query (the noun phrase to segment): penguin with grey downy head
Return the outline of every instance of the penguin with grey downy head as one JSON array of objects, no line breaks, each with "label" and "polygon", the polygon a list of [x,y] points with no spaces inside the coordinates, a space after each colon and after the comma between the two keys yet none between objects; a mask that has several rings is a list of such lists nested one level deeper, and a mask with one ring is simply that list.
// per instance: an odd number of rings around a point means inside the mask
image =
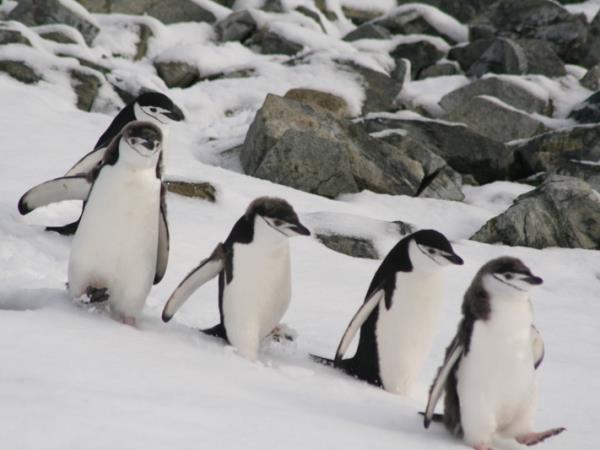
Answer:
[{"label": "penguin with grey downy head", "polygon": [[[104,154],[108,146],[127,124],[135,120],[147,121],[159,126],[164,133],[168,124],[173,121],[184,121],[184,115],[180,108],[167,96],[158,92],[150,91],[142,93],[120,111],[98,140],[92,151],[79,160],[72,168],[67,171],[64,177],[83,176],[89,175],[99,163],[103,161]],[[49,189],[47,183],[43,183],[27,191],[35,197],[36,202],[29,201],[26,209],[20,213],[25,214],[39,207],[66,200],[81,200],[79,191],[72,192],[65,188],[57,190]],[[54,231],[64,235],[70,235],[76,232],[80,219],[65,226],[47,227],[47,231]]]},{"label": "penguin with grey downy head", "polygon": [[75,234],[71,248],[68,272],[68,290],[73,299],[82,299],[85,303],[107,302],[112,316],[126,324],[134,325],[153,284],[157,284],[163,277],[167,267],[169,248],[169,236],[166,216],[165,189],[162,180],[162,133],[159,127],[149,122],[134,121],[128,124],[113,140],[106,150],[103,161],[92,173],[85,176],[72,176],[57,180],[47,189],[59,189],[64,186],[75,191],[88,192],[80,224]]},{"label": "penguin with grey downy head", "polygon": [[555,428],[540,432],[533,432],[533,425],[537,395],[536,370],[541,363],[544,355],[544,345],[540,334],[533,325],[533,315],[529,292],[532,287],[542,284],[542,279],[532,274],[530,270],[521,260],[511,257],[501,257],[490,261],[480,268],[464,296],[462,307],[462,317],[455,336],[446,351],[445,358],[431,387],[424,422],[426,429],[434,417],[434,409],[441,396],[445,391],[443,422],[448,430],[476,450],[491,450],[491,440],[496,436],[513,439],[524,445],[533,445],[562,432],[565,428]]},{"label": "penguin with grey downy head", "polygon": [[[415,381],[430,350],[436,329],[442,297],[442,268],[451,265],[462,265],[463,261],[455,252],[445,236],[434,230],[420,230],[400,240],[385,258],[376,272],[368,289],[364,302],[349,324],[340,342],[333,361],[313,355],[314,360],[339,368],[353,376],[397,394],[407,394]],[[360,328],[360,337],[355,355],[347,360],[342,358]]]},{"label": "penguin with grey downy head", "polygon": [[278,325],[289,305],[291,297],[291,269],[288,238],[300,235],[307,236],[311,233],[300,221],[292,206],[281,198],[261,197],[254,200],[248,207],[244,215],[236,222],[224,243],[219,243],[212,254],[187,275],[168,299],[162,314],[163,321],[168,322],[185,301],[203,284],[218,275],[219,294],[218,299],[220,323],[204,332],[224,339],[237,349],[240,355],[252,361],[256,360],[261,341],[271,334]]}]

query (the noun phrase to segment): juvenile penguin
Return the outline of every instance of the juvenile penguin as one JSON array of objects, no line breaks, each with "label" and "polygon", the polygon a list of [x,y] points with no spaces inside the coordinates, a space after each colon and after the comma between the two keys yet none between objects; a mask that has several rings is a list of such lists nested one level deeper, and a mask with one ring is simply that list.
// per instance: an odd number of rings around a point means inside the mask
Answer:
[{"label": "juvenile penguin", "polygon": [[[442,296],[442,269],[450,264],[460,265],[464,262],[454,251],[449,241],[440,233],[434,230],[420,230],[402,239],[388,254],[376,272],[368,289],[364,302],[349,324],[337,349],[333,365],[356,377],[394,393],[407,394],[417,377],[425,359],[430,350],[435,333]],[[355,356],[349,359],[342,359],[359,328],[360,338]],[[317,361],[329,363],[325,358],[315,357]]]},{"label": "juvenile penguin", "polygon": [[300,223],[297,215],[290,204],[279,198],[262,197],[254,200],[240,219],[236,222],[224,243],[219,243],[212,254],[187,275],[171,295],[164,308],[162,315],[163,321],[169,321],[181,305],[204,283],[218,275],[220,324],[204,332],[223,338],[236,348],[240,355],[252,361],[256,360],[260,343],[279,323],[287,309],[291,298],[290,256],[288,238],[299,235],[310,235],[309,230]]},{"label": "juvenile penguin", "polygon": [[[103,161],[105,151],[109,145],[128,123],[138,120],[147,121],[159,126],[163,131],[168,122],[184,120],[184,116],[180,108],[176,105],[164,94],[157,92],[146,92],[141,94],[121,110],[98,140],[92,151],[79,160],[73,167],[66,172],[65,177],[78,176],[89,176],[96,166]],[[38,203],[30,205],[30,211],[39,207],[66,200],[79,200],[81,195],[78,191],[73,192],[66,187],[60,190],[50,189],[46,182],[29,189],[28,193],[34,193]],[[72,234],[76,231],[80,218],[69,225],[45,228],[49,231],[55,231],[61,234],[68,235]]]},{"label": "juvenile penguin", "polygon": [[464,296],[462,311],[463,316],[455,336],[446,351],[445,359],[430,389],[429,400],[425,413],[424,426],[428,427],[434,415],[434,409],[441,395],[445,390],[445,407],[443,418],[446,428],[476,450],[491,450],[491,439],[496,434],[505,438],[513,438],[523,445],[533,445],[562,432],[565,428],[555,428],[540,432],[531,431],[535,412],[537,389],[535,370],[543,360],[544,348],[542,339],[532,322],[532,308],[529,296],[530,288],[542,284],[542,279],[532,274],[529,268],[518,259],[510,257],[501,257],[490,261],[480,268]]},{"label": "juvenile penguin", "polygon": [[163,277],[168,263],[169,240],[164,197],[165,190],[161,180],[162,136],[161,130],[153,123],[136,121],[129,124],[115,137],[105,152],[103,163],[96,168],[90,179],[83,176],[67,177],[55,181],[56,184],[72,185],[72,189],[85,190],[85,183],[91,183],[80,224],[74,237],[70,254],[68,274],[68,289],[71,296],[77,299],[87,294],[90,302],[107,300],[113,317],[127,324],[134,325],[153,283],[158,283]]}]

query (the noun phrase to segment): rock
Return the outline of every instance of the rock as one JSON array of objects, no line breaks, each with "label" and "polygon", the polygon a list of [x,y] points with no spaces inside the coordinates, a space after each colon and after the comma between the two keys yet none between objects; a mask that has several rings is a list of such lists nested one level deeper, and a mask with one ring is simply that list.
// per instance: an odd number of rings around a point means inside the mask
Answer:
[{"label": "rock", "polygon": [[390,111],[396,108],[395,101],[403,86],[403,80],[395,79],[385,74],[356,64],[348,61],[349,62],[339,62],[342,68],[356,73],[362,80],[362,84],[364,89],[365,98],[362,109],[362,114],[378,111]]},{"label": "rock", "polygon": [[84,111],[91,111],[93,105],[95,100],[98,95],[102,82],[95,74],[81,70],[74,69],[70,71],[71,84],[77,96],[77,100],[76,107]]},{"label": "rock", "polygon": [[165,83],[167,87],[172,88],[176,87],[181,88],[186,88],[198,82],[200,78],[200,74],[197,68],[185,62],[163,61],[155,61],[154,65],[158,75]]},{"label": "rock", "polygon": [[77,41],[67,34],[57,30],[53,30],[55,31],[51,31],[40,33],[40,37],[44,39],[64,44],[77,44]]},{"label": "rock", "polygon": [[13,29],[9,28],[6,24],[0,24],[0,45],[13,44],[21,44],[26,45],[31,47],[31,44],[28,38],[24,36],[20,31]]},{"label": "rock", "polygon": [[478,24],[477,23],[469,25],[469,41],[471,42],[483,39],[494,39],[496,32],[495,28],[491,25],[487,24]]},{"label": "rock", "polygon": [[511,175],[515,161],[513,150],[498,142],[476,133],[461,125],[453,125],[446,122],[431,120],[401,119],[396,118],[372,117],[363,121],[363,125],[370,133],[390,129],[402,129],[406,131],[408,136],[419,142],[443,158],[450,166],[461,174],[472,174],[478,183],[487,183],[492,181],[508,179]]},{"label": "rock", "polygon": [[251,37],[245,44],[251,47],[258,47],[261,53],[266,54],[275,54],[294,55],[303,50],[303,46],[300,44],[292,41],[270,30],[260,30]]},{"label": "rock", "polygon": [[207,182],[191,182],[176,180],[165,180],[167,190],[172,193],[187,197],[205,200],[214,203],[216,200],[216,190],[214,186]]},{"label": "rock", "polygon": [[434,64],[444,56],[444,52],[431,43],[425,40],[415,42],[400,44],[393,49],[390,53],[396,62],[404,58],[410,61],[411,65],[411,73],[412,79],[417,79],[420,72],[423,69]]},{"label": "rock", "polygon": [[[471,0],[467,1],[463,0],[420,0],[419,3],[424,3],[438,8],[442,11],[452,16],[463,23],[468,23],[484,9],[496,1],[497,0]],[[415,3],[414,0],[396,0],[399,5],[410,3]]]},{"label": "rock", "polygon": [[332,250],[349,256],[362,258],[375,259],[379,259],[379,255],[372,242],[369,240],[363,238],[333,234],[320,234],[316,233],[316,238],[325,246]]},{"label": "rock", "polygon": [[315,6],[328,20],[333,21],[337,21],[338,17],[336,13],[332,10],[328,9],[327,0],[315,0]]},{"label": "rock", "polygon": [[419,79],[423,79],[444,76],[459,75],[463,74],[462,70],[458,66],[456,63],[448,62],[443,62],[428,67],[422,70],[419,75]]},{"label": "rock", "polygon": [[600,10],[594,17],[590,23],[588,40],[585,51],[585,56],[583,57],[582,64],[587,67],[592,67],[600,63]]},{"label": "rock", "polygon": [[497,30],[498,35],[518,39],[536,39],[547,41],[562,60],[568,63],[578,63],[584,54],[588,37],[588,24],[583,14],[571,14],[561,6],[552,0],[500,0],[484,10],[473,22],[480,23],[489,23]]},{"label": "rock", "polygon": [[148,49],[148,42],[151,37],[153,37],[153,33],[150,27],[143,23],[138,23],[138,41],[136,44],[136,53],[134,56],[134,60],[137,61],[145,57],[147,53]]},{"label": "rock", "polygon": [[354,23],[358,25],[368,22],[382,15],[384,12],[373,9],[365,8],[367,9],[362,9],[344,6],[342,6],[342,11],[345,16]]},{"label": "rock", "polygon": [[73,8],[70,4],[61,2],[60,0],[20,0],[17,5],[8,15],[7,19],[18,21],[28,26],[44,25],[51,24],[65,24],[76,28],[82,35],[88,45],[91,45],[99,30],[98,26],[94,23],[93,19],[84,8]]},{"label": "rock", "polygon": [[391,33],[385,28],[379,25],[372,23],[365,23],[347,34],[343,39],[345,41],[354,41],[362,39],[391,39]]},{"label": "rock", "polygon": [[499,142],[506,142],[530,137],[548,131],[543,123],[527,114],[504,103],[494,97],[486,96],[475,96],[454,109],[443,118],[448,121],[466,124],[470,129],[482,135]]},{"label": "rock", "polygon": [[328,33],[321,19],[321,17],[316,11],[305,6],[300,6],[296,7],[295,10],[296,11],[310,18],[316,22],[321,28],[321,29],[324,33]]},{"label": "rock", "polygon": [[581,85],[590,90],[595,91],[600,89],[600,64],[597,64],[591,67],[580,81]]},{"label": "rock", "polygon": [[600,249],[600,194],[592,189],[588,183],[575,178],[556,175],[550,177],[534,190],[518,197],[508,210],[487,222],[471,239],[488,243],[500,243],[513,246],[525,246],[537,248],[558,247],[593,249]]},{"label": "rock", "polygon": [[410,62],[406,59],[395,60],[395,66],[390,76],[392,79],[402,83],[402,86],[406,80],[410,81]]},{"label": "rock", "polygon": [[180,22],[204,22],[213,23],[217,20],[212,12],[204,8],[192,0],[85,0],[76,0],[80,3],[89,11],[93,13],[116,13],[134,15],[148,15],[154,17],[163,23],[168,24]]},{"label": "rock", "polygon": [[473,63],[467,70],[467,75],[473,77],[480,77],[487,73],[510,74],[525,74],[527,71],[527,58],[523,49],[514,40],[503,38],[492,40],[490,45],[483,53],[480,58]]},{"label": "rock", "polygon": [[563,164],[556,170],[552,172],[561,175],[574,177],[585,181],[596,191],[600,192],[600,163],[598,162],[572,160]]},{"label": "rock", "polygon": [[314,109],[307,105],[295,101],[272,95],[268,95],[262,107],[258,112],[247,134],[240,156],[242,166],[246,173],[313,193],[333,197],[345,192],[357,192],[365,188],[376,192],[414,195],[423,177],[423,170],[419,163],[398,151],[395,147],[368,136],[361,127],[349,121],[341,120],[321,109]]},{"label": "rock", "polygon": [[239,11],[235,11],[224,19],[216,23],[214,27],[217,36],[220,41],[237,41],[242,42],[251,36],[258,29],[256,21],[252,15],[248,10],[241,10]]},{"label": "rock", "polygon": [[576,107],[570,112],[568,117],[573,119],[580,123],[598,123],[600,120],[600,91],[593,94]]},{"label": "rock", "polygon": [[462,176],[449,166],[445,166],[430,177],[425,179],[418,194],[418,197],[433,198],[456,201],[463,201],[465,196],[461,188],[462,184]]},{"label": "rock", "polygon": [[42,79],[42,78],[35,70],[28,66],[25,62],[13,60],[0,60],[0,72],[6,73],[13,78],[17,80],[26,84],[32,84],[36,83]]},{"label": "rock", "polygon": [[568,73],[562,61],[555,52],[552,46],[545,41],[538,39],[520,39],[515,42],[522,48],[525,53],[527,64],[526,74],[540,74],[549,77],[559,77],[564,76]]},{"label": "rock", "polygon": [[509,145],[510,149],[515,152],[522,164],[520,177],[525,177],[540,172],[553,171],[566,164],[571,160],[582,161],[600,161],[600,125],[593,126],[581,126],[568,129],[548,132],[523,142],[519,142]]},{"label": "rock", "polygon": [[472,65],[480,59],[487,49],[491,46],[494,41],[493,37],[492,39],[484,39],[476,40],[467,44],[455,46],[448,51],[448,60],[457,61],[462,69],[465,71],[469,69]]},{"label": "rock", "polygon": [[341,118],[346,117],[350,117],[349,110],[347,103],[343,98],[330,93],[316,90],[303,88],[296,88],[288,91],[284,96],[285,98],[297,101],[308,105],[313,108],[319,108],[328,111]]},{"label": "rock", "polygon": [[449,112],[457,108],[471,100],[474,96],[485,95],[495,97],[508,104],[518,109],[531,113],[537,113],[551,116],[552,112],[552,107],[551,103],[534,95],[524,88],[519,85],[502,78],[490,76],[485,78],[476,80],[469,84],[453,91],[447,94],[440,100],[440,104],[445,111]]}]

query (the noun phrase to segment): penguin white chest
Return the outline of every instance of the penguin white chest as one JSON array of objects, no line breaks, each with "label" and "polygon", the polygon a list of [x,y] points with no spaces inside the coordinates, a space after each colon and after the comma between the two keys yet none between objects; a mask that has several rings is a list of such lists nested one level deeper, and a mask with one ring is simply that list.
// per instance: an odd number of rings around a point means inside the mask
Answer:
[{"label": "penguin white chest", "polygon": [[471,431],[473,421],[480,423],[483,416],[493,422],[497,431],[509,426],[518,418],[525,415],[525,411],[531,407],[536,393],[535,373],[531,337],[532,318],[530,305],[527,301],[503,300],[494,299],[489,319],[485,321],[479,320],[475,322],[470,342],[469,352],[463,358],[457,372],[457,391],[460,399],[463,427],[466,433]]},{"label": "penguin white chest", "polygon": [[442,285],[441,274],[437,272],[422,274],[415,272],[399,272],[396,276],[396,284],[390,308],[388,310],[383,300],[379,305],[376,332],[380,377],[386,390],[403,395],[407,394],[416,379],[430,350],[436,330],[442,296],[441,289]]},{"label": "penguin white chest", "polygon": [[107,288],[111,307],[116,313],[129,317],[137,315],[142,308],[153,282],[156,266],[161,182],[156,177],[154,170],[134,170],[117,165],[104,167],[95,182],[89,197],[79,226],[73,241],[69,264],[69,290],[73,296],[80,297],[88,287]]},{"label": "penguin white chest", "polygon": [[241,354],[249,359],[254,360],[261,340],[268,335],[279,322],[289,306],[291,295],[291,284],[289,246],[286,238],[266,241],[255,235],[255,239],[250,244],[233,244],[233,280],[224,286],[223,299],[223,307],[224,323],[229,340]]}]

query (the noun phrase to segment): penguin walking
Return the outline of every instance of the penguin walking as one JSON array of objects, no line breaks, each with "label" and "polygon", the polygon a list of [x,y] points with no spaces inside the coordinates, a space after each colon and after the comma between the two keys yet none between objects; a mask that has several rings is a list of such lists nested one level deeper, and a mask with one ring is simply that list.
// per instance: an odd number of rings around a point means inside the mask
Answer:
[{"label": "penguin walking", "polygon": [[251,203],[242,217],[236,222],[224,243],[219,243],[212,254],[187,275],[171,295],[164,308],[162,315],[163,321],[168,322],[183,303],[203,284],[218,275],[220,324],[203,332],[226,339],[236,349],[240,355],[252,361],[256,360],[260,342],[270,334],[279,323],[287,309],[291,298],[291,280],[289,247],[288,238],[299,235],[310,235],[309,230],[301,224],[292,206],[283,199],[260,196]]},{"label": "penguin walking", "polygon": [[[149,122],[134,121],[128,124],[113,140],[106,150],[102,164],[98,165],[91,175],[64,177],[47,183],[47,191],[59,191],[64,188],[80,193],[86,201],[80,224],[73,239],[68,268],[68,289],[71,296],[77,299],[87,295],[89,302],[108,301],[111,313],[115,318],[129,325],[135,325],[136,318],[143,307],[151,287],[162,279],[167,267],[169,248],[169,237],[164,196],[166,191],[162,182],[162,132],[157,126]],[[29,210],[28,201],[36,201],[35,192],[30,196],[26,194],[19,205],[21,211]]]},{"label": "penguin walking", "polygon": [[[98,140],[93,150],[84,156],[66,172],[65,177],[84,176],[89,176],[99,163],[103,161],[105,152],[109,145],[127,124],[135,120],[148,121],[158,126],[164,131],[165,126],[172,121],[179,121],[184,120],[184,115],[180,108],[176,105],[164,94],[152,91],[142,93],[120,111]],[[36,197],[36,203],[31,205],[32,209],[65,200],[81,200],[81,193],[76,189],[71,191],[72,187],[77,188],[76,184],[72,183],[63,184],[62,189],[50,189],[54,184],[43,183],[27,191]],[[80,220],[79,219],[69,225],[45,228],[49,231],[55,231],[64,235],[70,235],[75,233]]]},{"label": "penguin walking", "polygon": [[463,316],[455,336],[447,349],[443,366],[439,370],[430,390],[429,399],[425,413],[424,426],[428,427],[434,415],[434,409],[441,395],[445,391],[445,407],[443,419],[446,428],[476,450],[491,450],[491,440],[494,435],[514,439],[523,445],[533,445],[562,432],[565,428],[555,428],[540,432],[531,431],[537,398],[536,369],[541,363],[544,355],[544,347],[541,336],[532,323],[532,308],[529,296],[530,288],[542,284],[542,279],[532,274],[529,268],[518,259],[510,257],[501,257],[490,261],[481,267],[465,294],[462,307]]},{"label": "penguin walking", "polygon": [[[404,395],[408,393],[419,373],[432,344],[436,328],[442,296],[442,269],[450,264],[460,265],[464,262],[454,251],[449,241],[440,233],[434,230],[420,230],[402,239],[388,254],[376,272],[368,289],[364,302],[349,324],[339,344],[334,361],[319,357],[314,357],[317,361],[338,367],[351,375],[392,392]],[[347,359],[342,358],[360,327],[360,339],[354,357]]]}]

